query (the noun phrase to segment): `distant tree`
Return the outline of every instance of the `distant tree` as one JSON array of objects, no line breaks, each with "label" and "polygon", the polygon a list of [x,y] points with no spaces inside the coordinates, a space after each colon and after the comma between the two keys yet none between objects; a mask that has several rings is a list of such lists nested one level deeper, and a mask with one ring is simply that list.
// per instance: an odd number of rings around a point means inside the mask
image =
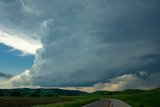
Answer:
[{"label": "distant tree", "polygon": [[4,94],[3,90],[0,90],[0,96],[4,96]]},{"label": "distant tree", "polygon": [[35,89],[31,96],[34,97],[40,97],[41,95],[41,90],[40,89],[36,89],[36,91]]},{"label": "distant tree", "polygon": [[21,92],[19,91],[13,91],[11,94],[11,96],[17,97],[21,97]]}]

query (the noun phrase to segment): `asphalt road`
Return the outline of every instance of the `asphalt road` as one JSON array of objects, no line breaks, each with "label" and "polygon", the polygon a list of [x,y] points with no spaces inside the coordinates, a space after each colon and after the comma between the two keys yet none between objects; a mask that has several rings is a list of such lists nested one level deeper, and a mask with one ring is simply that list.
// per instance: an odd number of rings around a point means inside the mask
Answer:
[{"label": "asphalt road", "polygon": [[84,106],[82,107],[131,107],[131,106],[124,102],[120,100],[116,99],[102,99],[97,101]]},{"label": "asphalt road", "polygon": [[[131,107],[131,106],[124,102],[120,100],[116,99],[111,99],[111,104],[112,102],[113,107]],[[111,107],[112,107],[112,106],[111,105]]]}]

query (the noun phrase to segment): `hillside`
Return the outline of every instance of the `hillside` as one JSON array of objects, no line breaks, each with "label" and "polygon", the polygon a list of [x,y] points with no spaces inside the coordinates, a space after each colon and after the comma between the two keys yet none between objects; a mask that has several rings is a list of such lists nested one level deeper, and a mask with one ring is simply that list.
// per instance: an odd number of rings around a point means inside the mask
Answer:
[{"label": "hillside", "polygon": [[158,107],[160,100],[160,88],[156,88],[158,89],[147,90],[143,91],[145,90],[126,90],[120,93],[116,94],[112,96],[107,96],[109,97],[123,100],[124,101],[131,105],[133,106],[131,107]]}]

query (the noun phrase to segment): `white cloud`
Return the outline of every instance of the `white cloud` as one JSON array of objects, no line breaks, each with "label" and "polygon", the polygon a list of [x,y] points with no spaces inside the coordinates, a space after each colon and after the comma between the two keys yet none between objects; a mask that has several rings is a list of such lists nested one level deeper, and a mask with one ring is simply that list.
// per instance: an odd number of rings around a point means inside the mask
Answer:
[{"label": "white cloud", "polygon": [[5,32],[1,31],[0,32],[0,43],[1,43],[13,48],[13,49],[21,51],[23,54],[24,55],[30,54],[32,55],[36,55],[36,50],[42,47],[42,45],[40,41],[39,40],[35,40],[31,38],[15,36],[16,35],[11,35]]},{"label": "white cloud", "polygon": [[30,82],[31,79],[30,70],[25,70],[22,74],[14,76],[11,78],[7,80],[5,80],[0,83],[0,87],[3,88],[11,88],[22,87],[26,87],[24,86],[29,87],[30,85],[31,80]]}]

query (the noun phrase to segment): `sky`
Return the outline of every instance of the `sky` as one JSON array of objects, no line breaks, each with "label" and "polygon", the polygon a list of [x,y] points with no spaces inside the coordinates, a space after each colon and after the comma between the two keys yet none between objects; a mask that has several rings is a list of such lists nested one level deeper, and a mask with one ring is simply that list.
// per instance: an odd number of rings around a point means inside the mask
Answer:
[{"label": "sky", "polygon": [[14,75],[16,75],[20,73],[26,69],[30,68],[32,65],[33,64],[34,56],[29,55],[24,57],[18,56],[22,53],[20,51],[14,50],[14,52],[9,50],[13,49],[12,48],[1,44],[0,49],[0,72],[6,73]]},{"label": "sky", "polygon": [[26,87],[33,88],[42,87],[47,88],[52,87],[56,87],[64,89],[68,89],[79,90],[89,92],[100,90],[112,91],[128,89],[152,89],[160,86],[160,26],[160,16],[159,12],[160,8],[160,0],[101,0],[53,0],[5,0],[0,0],[0,78],[0,88],[22,88]]}]

